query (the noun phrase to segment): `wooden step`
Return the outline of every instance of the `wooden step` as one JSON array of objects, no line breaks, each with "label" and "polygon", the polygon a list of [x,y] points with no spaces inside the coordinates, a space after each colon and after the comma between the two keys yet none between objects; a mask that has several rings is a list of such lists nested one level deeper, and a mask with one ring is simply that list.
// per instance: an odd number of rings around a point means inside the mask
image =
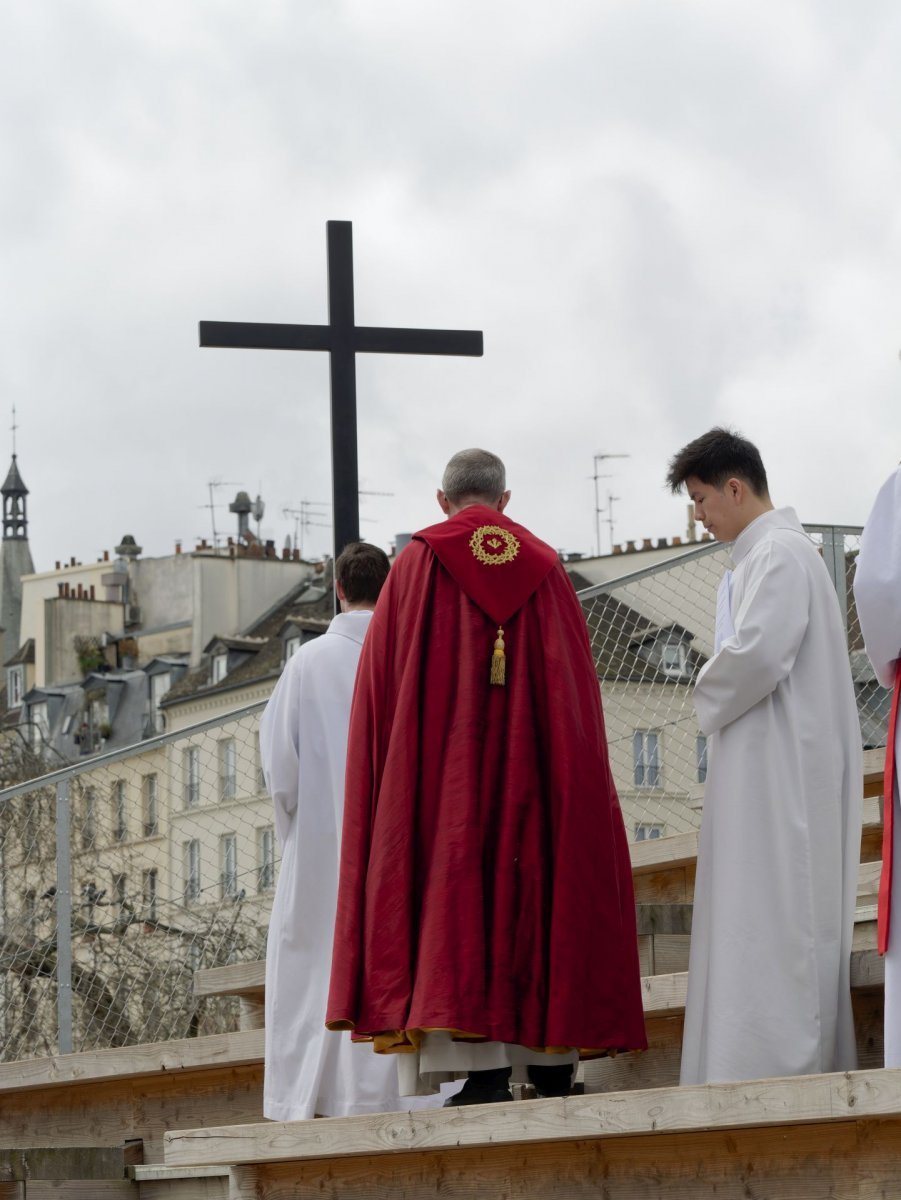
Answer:
[{"label": "wooden step", "polygon": [[462,1200],[498,1196],[519,1200],[644,1200],[665,1196],[687,1200],[864,1200],[901,1195],[901,1071],[880,1070],[685,1088],[671,1088],[416,1113],[170,1132],[166,1137],[166,1163],[171,1166],[216,1165],[232,1167],[232,1198],[267,1200],[289,1196],[304,1200],[325,1196],[332,1200],[427,1200]]},{"label": "wooden step", "polygon": [[0,1064],[0,1146],[79,1146],[103,1133],[103,1143],[114,1147],[130,1137],[142,1137],[146,1162],[162,1159],[162,1134],[174,1125],[217,1124],[225,1120],[262,1121],[263,1030],[248,1031]]},{"label": "wooden step", "polygon": [[77,1200],[138,1200],[138,1191],[128,1172],[141,1157],[141,1147],[139,1142],[115,1146],[82,1145],[62,1148],[41,1146],[18,1149],[0,1149],[0,1200],[47,1200],[64,1196]]},{"label": "wooden step", "polygon": [[229,1193],[230,1171],[228,1167],[214,1166],[170,1167],[160,1164],[151,1164],[133,1168],[133,1176],[138,1188],[138,1200],[228,1200]]}]

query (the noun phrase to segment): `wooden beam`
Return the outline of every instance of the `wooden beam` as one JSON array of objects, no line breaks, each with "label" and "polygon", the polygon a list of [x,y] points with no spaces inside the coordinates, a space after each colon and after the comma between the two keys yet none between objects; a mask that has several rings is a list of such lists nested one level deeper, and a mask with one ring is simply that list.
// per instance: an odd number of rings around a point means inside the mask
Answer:
[{"label": "wooden beam", "polygon": [[0,1093],[94,1081],[109,1080],[237,1066],[262,1062],[264,1039],[263,1030],[257,1030],[154,1043],[0,1064]]},{"label": "wooden beam", "polygon": [[901,1118],[901,1069],[832,1074],[646,1091],[593,1094],[558,1099],[301,1122],[284,1122],[167,1132],[165,1139],[165,1163],[172,1166],[257,1163],[458,1148],[488,1148],[585,1139],[598,1140],[655,1133],[689,1133],[712,1129],[728,1130],[759,1126],[797,1126],[815,1122],[858,1121],[867,1118]]}]

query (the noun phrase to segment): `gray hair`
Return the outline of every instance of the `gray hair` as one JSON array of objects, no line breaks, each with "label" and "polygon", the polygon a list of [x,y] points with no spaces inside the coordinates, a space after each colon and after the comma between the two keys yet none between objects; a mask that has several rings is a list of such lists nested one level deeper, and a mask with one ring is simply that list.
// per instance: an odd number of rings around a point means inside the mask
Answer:
[{"label": "gray hair", "polygon": [[458,452],[450,460],[444,472],[441,487],[448,500],[457,505],[466,499],[479,499],[495,502],[500,499],[506,489],[505,467],[500,458],[485,450],[474,448]]}]

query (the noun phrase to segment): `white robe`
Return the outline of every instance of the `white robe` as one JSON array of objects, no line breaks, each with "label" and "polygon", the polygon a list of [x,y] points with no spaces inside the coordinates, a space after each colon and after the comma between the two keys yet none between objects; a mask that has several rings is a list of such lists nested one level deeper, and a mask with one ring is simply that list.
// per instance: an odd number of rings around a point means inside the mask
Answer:
[{"label": "white robe", "polygon": [[[866,650],[879,683],[886,687],[893,687],[897,661],[901,653],[901,469],[896,469],[882,487],[864,529],[854,580],[854,593]],[[898,778],[901,730],[895,729],[895,784],[893,794],[893,882],[890,903],[889,941],[885,958],[885,1067],[901,1067],[901,889],[896,872],[901,871],[901,807],[899,803]]]},{"label": "white robe", "polygon": [[709,739],[708,771],[699,845],[681,1073],[683,1085],[854,1069],[856,1054],[850,997],[850,961],[861,833],[862,755],[858,716],[837,598],[823,562],[791,508],[764,513],[743,531],[734,544],[730,615],[734,631],[724,630],[721,648],[700,672],[694,696],[700,727]]},{"label": "white robe", "polygon": [[276,830],[282,849],[282,860],[270,922],[266,963],[264,1116],[279,1121],[401,1110],[412,1105],[399,1099],[394,1059],[375,1055],[368,1043],[352,1044],[349,1033],[329,1033],[324,1026],[331,966],[344,795],[345,759],[352,694],[359,657],[371,613],[358,611],[337,615],[324,635],[302,646],[287,664],[263,715],[260,728],[261,759],[268,789],[274,803]]}]

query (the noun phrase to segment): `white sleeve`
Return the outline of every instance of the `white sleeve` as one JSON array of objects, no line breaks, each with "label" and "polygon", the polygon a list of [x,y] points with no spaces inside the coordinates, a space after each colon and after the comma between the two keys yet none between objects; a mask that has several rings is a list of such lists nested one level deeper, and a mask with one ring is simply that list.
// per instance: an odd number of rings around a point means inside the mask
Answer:
[{"label": "white sleeve", "polygon": [[895,470],[880,490],[863,532],[853,586],[858,615],[867,653],[880,683],[887,687],[893,684],[896,661],[901,653],[901,468]]},{"label": "white sleeve", "polygon": [[694,703],[702,732],[709,735],[740,717],[771,693],[790,672],[807,629],[809,618],[809,581],[804,567],[789,549],[775,542],[769,542],[749,559],[741,604],[734,618],[734,633],[723,641],[720,651],[702,669],[695,688]]}]

